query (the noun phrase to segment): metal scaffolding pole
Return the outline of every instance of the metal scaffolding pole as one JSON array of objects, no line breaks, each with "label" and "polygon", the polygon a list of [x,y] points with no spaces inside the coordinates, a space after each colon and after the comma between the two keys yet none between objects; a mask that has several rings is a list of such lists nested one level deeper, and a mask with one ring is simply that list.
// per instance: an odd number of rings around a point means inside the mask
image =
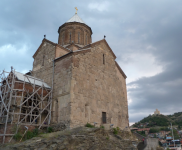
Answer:
[{"label": "metal scaffolding pole", "polygon": [[[44,82],[43,81],[32,76],[24,75],[22,81],[17,78],[15,70],[12,69],[11,72],[9,72],[3,71],[0,75],[0,124],[4,125],[4,133],[0,135],[3,139],[3,143],[5,142],[6,136],[11,136],[10,142],[13,137],[18,131],[21,125],[29,125],[38,127],[40,129],[43,125],[45,126],[49,126],[50,122],[51,116],[52,94],[52,89],[44,86]],[[7,133],[9,124],[14,124],[18,127],[16,127],[16,132],[13,134]],[[41,86],[40,84],[36,84],[36,82],[41,82]]]}]

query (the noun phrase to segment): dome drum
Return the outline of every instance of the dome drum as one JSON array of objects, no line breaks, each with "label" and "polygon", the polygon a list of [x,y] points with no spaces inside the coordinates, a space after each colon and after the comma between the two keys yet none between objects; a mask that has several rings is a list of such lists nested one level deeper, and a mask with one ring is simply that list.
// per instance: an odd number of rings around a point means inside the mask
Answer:
[{"label": "dome drum", "polygon": [[76,13],[74,16],[61,26],[59,27],[58,32],[59,33],[58,44],[63,45],[67,45],[72,43],[77,44],[81,47],[82,47],[91,43],[92,43],[92,37],[91,39],[92,32],[91,28],[87,25],[85,23]]},{"label": "dome drum", "polygon": [[92,41],[92,37],[91,39],[92,32],[90,28],[90,27],[87,26],[80,23],[72,22],[74,23],[66,23],[62,26],[59,28],[58,33],[59,33],[58,44],[63,45],[65,45],[73,43],[81,45],[87,45],[91,43]]}]

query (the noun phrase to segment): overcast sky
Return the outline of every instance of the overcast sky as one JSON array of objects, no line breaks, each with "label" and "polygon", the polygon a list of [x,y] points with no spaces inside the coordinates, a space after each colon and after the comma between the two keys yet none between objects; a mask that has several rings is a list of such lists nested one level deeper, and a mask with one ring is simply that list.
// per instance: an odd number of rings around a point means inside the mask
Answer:
[{"label": "overcast sky", "polygon": [[41,43],[44,34],[46,34],[47,39],[57,43],[58,39],[58,27],[67,21],[74,15],[75,11],[74,7],[78,7],[78,15],[91,27],[93,32],[92,39],[93,42],[102,39],[106,34],[106,40],[116,55],[117,61],[127,76],[128,99],[129,105],[129,117],[130,123],[136,122],[154,112],[157,107],[162,114],[173,114],[171,113],[182,111],[182,0],[93,0],[78,0],[29,0],[0,0],[0,72],[4,69],[9,70],[12,65],[18,71],[24,73],[32,69],[33,59],[33,55]]}]

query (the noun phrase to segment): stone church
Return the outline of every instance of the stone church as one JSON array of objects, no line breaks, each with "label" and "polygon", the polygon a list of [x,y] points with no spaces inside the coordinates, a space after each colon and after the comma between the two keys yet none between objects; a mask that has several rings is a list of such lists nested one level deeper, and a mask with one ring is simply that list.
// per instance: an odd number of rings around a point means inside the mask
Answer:
[{"label": "stone church", "polygon": [[105,39],[92,43],[92,30],[76,13],[73,17],[58,28],[58,43],[55,43],[45,38],[42,41],[39,47],[33,56],[34,60],[33,64],[33,68],[31,73],[34,77],[42,79],[53,89],[53,97],[51,123],[55,123],[64,122],[71,128],[83,126],[87,123],[92,123],[96,122],[98,126],[105,124],[112,124],[116,127],[124,128],[129,126],[127,94],[126,85],[126,75],[115,60],[117,58]]}]

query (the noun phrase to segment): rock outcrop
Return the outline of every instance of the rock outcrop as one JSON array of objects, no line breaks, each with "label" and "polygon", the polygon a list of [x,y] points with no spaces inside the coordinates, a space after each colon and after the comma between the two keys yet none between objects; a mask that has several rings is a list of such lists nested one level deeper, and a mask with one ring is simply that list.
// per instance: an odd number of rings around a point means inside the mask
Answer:
[{"label": "rock outcrop", "polygon": [[137,150],[136,145],[137,145],[137,141],[135,136],[133,136],[131,132],[127,131],[119,131],[117,135],[113,134],[113,131],[107,131],[101,128],[94,128],[80,127],[71,130],[67,130],[55,132],[47,134],[43,134],[26,141],[23,142],[10,145],[5,145],[2,147],[0,149],[7,150]]}]

